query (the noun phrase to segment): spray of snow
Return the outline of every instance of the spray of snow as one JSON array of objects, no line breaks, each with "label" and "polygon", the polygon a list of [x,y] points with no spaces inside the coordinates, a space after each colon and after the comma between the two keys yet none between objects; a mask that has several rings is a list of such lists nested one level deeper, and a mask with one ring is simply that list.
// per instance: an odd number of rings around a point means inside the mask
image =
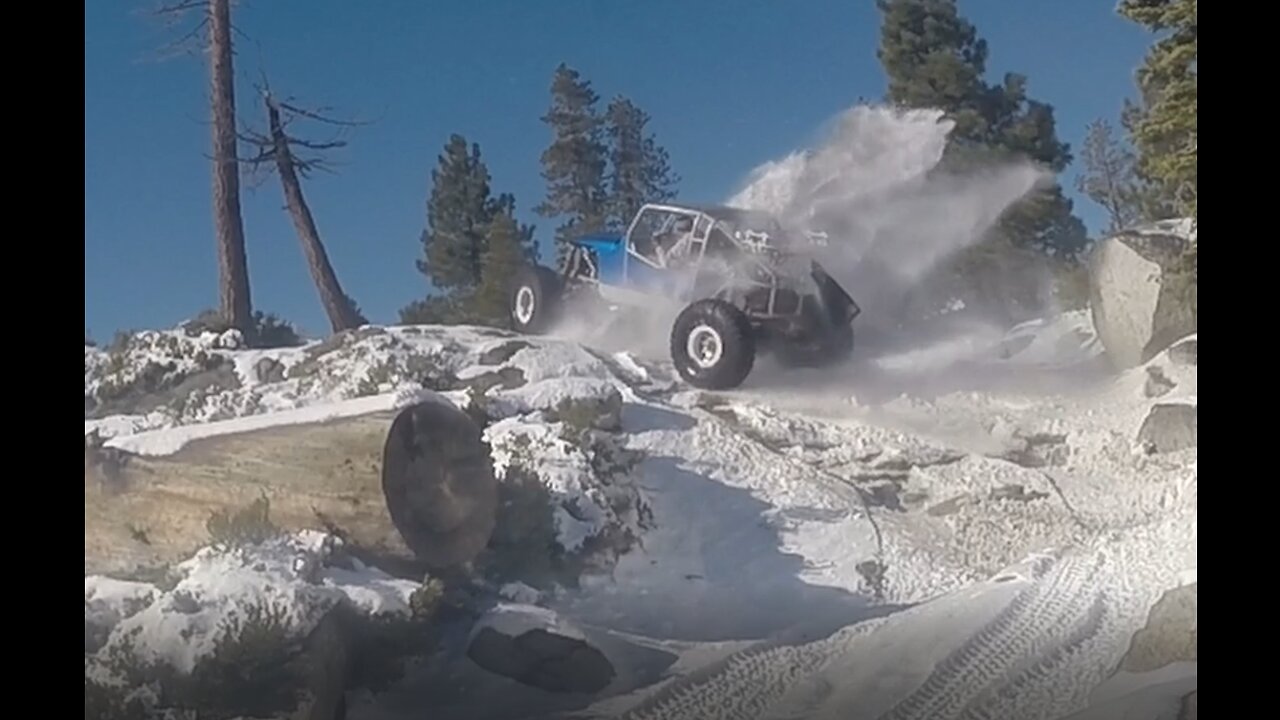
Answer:
[{"label": "spray of snow", "polygon": [[[967,375],[974,359],[992,360],[1007,343],[1007,319],[949,294],[963,289],[927,286],[945,261],[982,240],[1011,205],[1053,180],[1050,173],[1028,162],[1006,162],[957,171],[940,166],[955,124],[937,110],[905,110],[876,106],[854,106],[830,121],[819,143],[757,167],[727,203],[772,213],[795,235],[821,233],[827,241],[812,250],[825,267],[850,293],[864,311],[855,322],[858,346],[859,367],[829,369],[800,380],[816,399],[826,398],[836,386],[844,394],[883,395],[878,383],[892,365],[895,393],[914,390],[903,370],[934,383],[940,378],[956,388],[972,384]],[[1011,259],[1011,268],[985,267],[988,281],[1007,272],[1018,286],[1037,282],[1036,292],[1043,298],[1046,278],[1032,275],[1032,269]],[[788,371],[784,380],[775,379],[779,370],[766,361],[752,378],[755,385],[767,387],[777,381],[797,389],[796,372]],[[1083,359],[1075,347],[1067,356],[1047,360],[1059,364]]]},{"label": "spray of snow", "polygon": [[1007,208],[1052,176],[1028,163],[1011,163],[963,173],[937,172],[954,125],[937,110],[902,110],[873,106],[856,106],[836,117],[818,148],[794,152],[779,161],[765,163],[752,172],[745,187],[731,198],[728,204],[771,212],[793,230],[826,232],[830,240],[823,258],[834,272],[851,275],[865,261],[890,269],[896,281],[905,285],[918,280],[942,259],[978,241]]}]

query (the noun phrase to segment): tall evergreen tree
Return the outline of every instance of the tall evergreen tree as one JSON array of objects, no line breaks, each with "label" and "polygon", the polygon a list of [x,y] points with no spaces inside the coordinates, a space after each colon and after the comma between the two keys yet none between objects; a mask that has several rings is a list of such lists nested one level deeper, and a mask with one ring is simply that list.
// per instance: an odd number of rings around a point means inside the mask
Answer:
[{"label": "tall evergreen tree", "polygon": [[433,184],[427,204],[427,226],[422,236],[424,254],[417,262],[418,270],[428,277],[434,287],[447,293],[472,291],[480,282],[481,261],[485,248],[485,234],[493,208],[489,185],[490,177],[477,144],[469,144],[462,135],[453,134],[431,175]]},{"label": "tall evergreen tree", "polygon": [[609,224],[616,228],[625,228],[642,205],[649,202],[663,202],[673,198],[679,178],[671,169],[667,152],[646,129],[650,116],[624,96],[618,96],[608,106],[605,116],[611,171],[610,175]]},{"label": "tall evergreen tree", "polygon": [[470,307],[474,322],[493,325],[500,325],[505,323],[509,309],[510,282],[526,259],[526,244],[522,242],[524,231],[516,222],[507,207],[501,207],[493,218],[486,231],[486,249],[482,259],[481,279]]},{"label": "tall evergreen tree", "polygon": [[[1139,200],[1143,218],[1149,220],[1158,220],[1173,217],[1179,214],[1178,204],[1175,198],[1165,185],[1147,174],[1139,161],[1139,157],[1135,153],[1134,164],[1134,175],[1138,184]],[[1134,146],[1134,140],[1145,115],[1145,108],[1148,104],[1145,100],[1135,101],[1126,98],[1119,123],[1125,132],[1130,145]]]},{"label": "tall evergreen tree", "polygon": [[881,37],[877,55],[888,77],[887,100],[898,105],[915,108],[935,108],[946,111],[956,125],[951,138],[960,143],[986,143],[990,141],[991,124],[988,109],[983,106],[989,91],[983,80],[988,52],[986,41],[978,37],[975,26],[958,14],[954,0],[877,0],[877,6],[882,16]]},{"label": "tall evergreen tree", "polygon": [[[491,309],[478,308],[480,304],[492,302],[496,296],[492,286],[499,276],[491,274],[486,280],[485,269],[494,222],[511,223],[511,239],[521,261],[531,261],[538,255],[533,226],[515,223],[516,200],[510,193],[491,196],[490,177],[477,144],[469,144],[463,136],[455,134],[449,140],[432,173],[433,184],[427,204],[427,227],[422,236],[423,257],[417,261],[418,270],[426,275],[437,292],[431,296],[411,303],[400,310],[401,322],[408,323],[492,322],[495,317]],[[512,270],[505,275],[505,283],[514,275]]]},{"label": "tall evergreen tree", "polygon": [[[536,262],[538,255],[539,246],[535,238],[536,226],[529,224],[519,223],[517,227],[517,238],[521,251],[522,257],[528,262]],[[504,215],[514,219],[516,212],[516,203],[514,195],[507,193],[503,193],[491,201],[488,216],[490,224]],[[482,276],[484,260],[482,256],[481,269]]]},{"label": "tall evergreen tree", "polygon": [[1133,152],[1115,136],[1111,124],[1102,118],[1089,124],[1082,150],[1082,156],[1085,172],[1077,178],[1077,188],[1088,197],[1107,211],[1109,218],[1108,231],[1115,232],[1135,224],[1143,218],[1142,193],[1135,171],[1135,158]]},{"label": "tall evergreen tree", "polygon": [[1152,45],[1136,75],[1142,104],[1131,107],[1126,123],[1138,152],[1138,171],[1141,177],[1158,186],[1162,199],[1172,204],[1175,211],[1195,217],[1198,182],[1197,142],[1198,138],[1198,33],[1197,0],[1121,0],[1117,11],[1123,16],[1163,36]]},{"label": "tall evergreen tree", "polygon": [[551,87],[552,102],[549,111],[540,119],[552,129],[553,140],[541,156],[542,176],[547,182],[547,197],[536,209],[537,214],[550,218],[565,218],[556,232],[557,255],[563,255],[568,238],[575,234],[604,229],[608,212],[605,182],[606,148],[603,139],[603,123],[596,110],[598,97],[587,80],[583,79],[578,72],[562,63],[556,68]]},{"label": "tall evergreen tree", "polygon": [[[905,107],[942,109],[956,124],[943,168],[986,162],[1011,155],[1024,156],[1060,173],[1071,161],[1069,145],[1057,140],[1053,107],[1026,96],[1026,77],[1008,73],[1000,84],[990,85],[984,79],[989,48],[970,21],[959,14],[955,0],[876,0],[883,19],[878,55],[889,77],[887,100]],[[1060,253],[1075,254],[1087,241],[1084,225],[1072,212],[1072,204],[1057,185],[1036,192],[1009,210],[998,229],[1013,244],[1045,247]]]}]

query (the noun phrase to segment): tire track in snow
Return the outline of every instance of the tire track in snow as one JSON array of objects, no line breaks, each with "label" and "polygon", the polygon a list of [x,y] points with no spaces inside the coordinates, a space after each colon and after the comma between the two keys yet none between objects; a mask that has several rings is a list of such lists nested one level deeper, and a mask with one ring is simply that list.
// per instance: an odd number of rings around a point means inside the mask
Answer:
[{"label": "tire track in snow", "polygon": [[[960,647],[941,659],[918,687],[886,712],[876,716],[877,720],[1000,720],[1042,717],[1047,708],[1063,701],[1053,695],[1058,675],[1078,661],[1092,662],[1089,645],[1100,637],[1111,618],[1107,595],[1098,587],[1106,557],[1097,552],[1058,559],[1043,557],[1033,562],[1025,578],[1029,586],[1019,591],[995,617],[969,636]],[[859,652],[858,638],[880,629],[889,618],[880,618],[848,627],[823,640],[801,645],[770,645],[745,650],[700,673],[676,680],[622,716],[629,720],[771,720],[784,697],[807,684],[817,694],[822,694],[822,684],[838,683],[838,679],[820,675],[834,660]],[[850,708],[829,707],[814,697],[823,717],[844,717]]]}]

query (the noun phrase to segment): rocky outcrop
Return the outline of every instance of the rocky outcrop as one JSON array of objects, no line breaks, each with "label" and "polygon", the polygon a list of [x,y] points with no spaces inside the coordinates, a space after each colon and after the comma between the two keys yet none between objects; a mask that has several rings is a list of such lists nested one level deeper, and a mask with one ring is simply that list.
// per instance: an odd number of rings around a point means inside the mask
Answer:
[{"label": "rocky outcrop", "polygon": [[1198,583],[1193,583],[1169,591],[1150,609],[1146,626],[1133,635],[1129,650],[1121,663],[1121,669],[1129,672],[1138,673],[1154,671],[1175,662],[1197,662]]},{"label": "rocky outcrop", "polygon": [[1137,440],[1144,450],[1150,454],[1167,453],[1197,447],[1198,443],[1197,438],[1198,412],[1196,403],[1157,403],[1151,409],[1138,432]]},{"label": "rocky outcrop", "polygon": [[466,655],[480,667],[526,685],[557,693],[596,693],[608,686],[617,675],[614,666],[602,651],[589,643],[582,632],[551,611],[531,606],[501,605],[480,619],[473,630]]},{"label": "rocky outcrop", "polygon": [[1198,364],[1198,337],[1190,337],[1176,343],[1166,352],[1170,362],[1177,366],[1188,367],[1196,367]]},{"label": "rocky outcrop", "polygon": [[1143,364],[1177,340],[1197,331],[1197,290],[1195,281],[1175,270],[1178,260],[1189,244],[1188,232],[1181,220],[1113,235],[1100,242],[1089,257],[1090,305],[1095,326],[1108,356],[1117,369],[1126,369]]},{"label": "rocky outcrop", "polygon": [[290,720],[346,720],[345,696],[350,674],[349,610],[341,605],[328,612],[307,637],[294,661],[298,687],[296,708]]},{"label": "rocky outcrop", "polygon": [[1198,714],[1198,689],[1184,697],[1182,703],[1178,720],[1197,720]]}]

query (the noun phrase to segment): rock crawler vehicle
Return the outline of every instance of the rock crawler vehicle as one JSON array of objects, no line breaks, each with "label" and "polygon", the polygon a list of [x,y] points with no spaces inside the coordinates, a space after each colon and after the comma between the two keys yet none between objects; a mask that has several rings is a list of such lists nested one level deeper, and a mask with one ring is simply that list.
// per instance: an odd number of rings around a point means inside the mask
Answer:
[{"label": "rock crawler vehicle", "polygon": [[680,376],[691,385],[705,389],[728,389],[740,385],[752,371],[758,351],[772,352],[784,365],[825,365],[847,357],[853,349],[852,321],[861,311],[846,291],[810,256],[815,238],[786,232],[772,215],[730,207],[648,203],[640,208],[625,232],[592,234],[572,240],[560,273],[539,265],[525,266],[514,279],[509,300],[512,329],[533,335],[548,331],[576,297],[592,296],[611,305],[649,311],[677,310],[670,336],[670,355]]}]

